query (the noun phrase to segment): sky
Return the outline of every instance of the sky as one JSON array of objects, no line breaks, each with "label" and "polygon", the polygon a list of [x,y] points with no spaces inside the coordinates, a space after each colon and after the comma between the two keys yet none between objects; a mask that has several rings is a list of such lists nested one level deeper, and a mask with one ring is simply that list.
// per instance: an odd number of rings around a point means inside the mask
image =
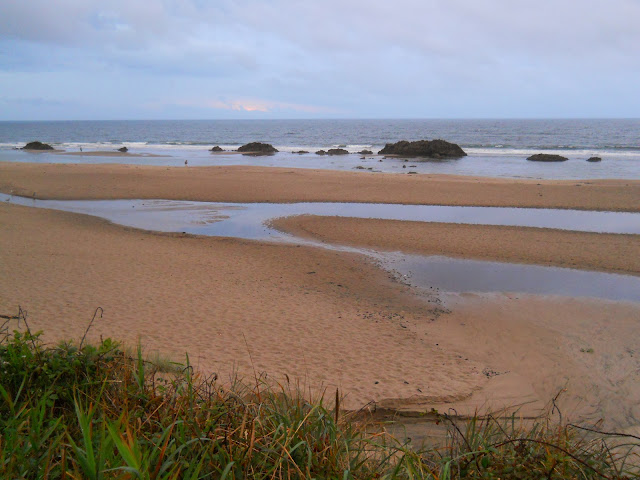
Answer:
[{"label": "sky", "polygon": [[640,0],[273,0],[1,0],[0,5],[0,120],[339,118],[640,118]]}]

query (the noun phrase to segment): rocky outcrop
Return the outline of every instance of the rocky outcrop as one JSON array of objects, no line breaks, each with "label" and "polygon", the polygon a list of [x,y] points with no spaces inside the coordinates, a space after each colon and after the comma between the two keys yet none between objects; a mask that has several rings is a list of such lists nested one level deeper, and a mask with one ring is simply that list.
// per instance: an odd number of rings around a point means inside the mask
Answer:
[{"label": "rocky outcrop", "polygon": [[359,152],[356,153],[363,155],[370,155],[374,153],[370,150],[363,150]]},{"label": "rocky outcrop", "polygon": [[555,154],[545,154],[541,153],[539,154],[534,154],[526,159],[530,161],[545,162],[558,162],[567,161],[568,158]]},{"label": "rocky outcrop", "polygon": [[220,146],[215,146],[210,149],[211,152],[224,152],[224,148],[223,150]]},{"label": "rocky outcrop", "polygon": [[391,144],[386,144],[384,148],[378,152],[379,154],[390,155],[414,157],[423,157],[440,159],[447,158],[459,158],[467,155],[459,145],[439,139],[430,140],[425,140],[413,141],[411,142],[404,140]]},{"label": "rocky outcrop", "polygon": [[291,153],[298,154],[308,154],[309,152],[304,150],[300,150],[298,151],[294,151]]},{"label": "rocky outcrop", "polygon": [[118,151],[124,153],[128,152],[128,148],[125,146],[120,148],[119,147]]},{"label": "rocky outcrop", "polygon": [[22,150],[38,150],[42,151],[49,150],[54,150],[54,149],[51,145],[37,141],[27,143],[23,148],[22,146]]},{"label": "rocky outcrop", "polygon": [[602,158],[600,157],[594,156],[587,159],[588,162],[598,162],[602,161]]},{"label": "rocky outcrop", "polygon": [[335,149],[330,149],[326,152],[328,156],[329,155],[346,155],[350,153],[346,150],[341,148],[333,148]]},{"label": "rocky outcrop", "polygon": [[256,155],[267,155],[279,152],[278,150],[269,144],[257,142],[252,142],[239,147],[237,151],[239,152]]},{"label": "rocky outcrop", "polygon": [[317,155],[325,155],[328,153],[324,150],[319,150],[314,153]]}]

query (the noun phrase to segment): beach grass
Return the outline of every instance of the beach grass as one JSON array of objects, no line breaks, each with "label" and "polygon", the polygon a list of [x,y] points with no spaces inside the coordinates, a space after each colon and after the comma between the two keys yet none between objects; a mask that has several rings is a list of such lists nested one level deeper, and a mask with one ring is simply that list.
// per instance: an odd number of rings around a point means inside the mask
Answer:
[{"label": "beach grass", "polygon": [[[526,427],[514,417],[506,420],[476,417],[463,424],[444,414],[438,419],[448,424],[450,432],[444,446],[421,448],[397,440],[359,414],[341,412],[339,392],[328,403],[323,396],[312,398],[293,382],[273,385],[258,378],[250,382],[239,380],[223,386],[217,378],[195,373],[187,360],[179,365],[160,357],[161,369],[144,356],[141,346],[131,352],[109,338],[95,343],[69,341],[48,347],[41,340],[41,334],[30,331],[22,310],[0,327],[0,478],[55,479],[239,479],[243,478],[410,479],[636,479],[639,438],[620,435],[614,445],[607,436],[544,419]],[[10,329],[8,322],[21,321],[22,329]]]}]

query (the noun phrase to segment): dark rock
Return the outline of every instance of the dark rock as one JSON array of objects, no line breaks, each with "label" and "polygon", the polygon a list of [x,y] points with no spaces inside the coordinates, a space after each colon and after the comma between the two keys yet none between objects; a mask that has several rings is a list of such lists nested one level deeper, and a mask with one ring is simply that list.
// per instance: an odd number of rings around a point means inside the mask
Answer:
[{"label": "dark rock", "polygon": [[298,150],[300,151],[295,151],[291,153],[298,154],[306,154],[310,152],[303,150]]},{"label": "dark rock", "polygon": [[363,150],[357,153],[360,153],[358,154],[365,155],[369,155],[373,154],[373,152],[369,150]]},{"label": "dark rock", "polygon": [[534,154],[526,159],[530,161],[547,162],[558,162],[567,161],[568,158],[555,154]]},{"label": "dark rock", "polygon": [[264,155],[276,153],[279,151],[270,144],[256,142],[252,142],[242,146],[238,148],[238,152],[242,152],[244,153]]},{"label": "dark rock", "polygon": [[438,139],[430,141],[426,140],[422,140],[410,142],[405,140],[392,144],[386,144],[384,148],[378,152],[379,154],[415,157],[444,158],[459,158],[467,155],[459,145]]},{"label": "dark rock", "polygon": [[598,162],[602,161],[602,158],[600,157],[594,156],[587,159],[588,162]]},{"label": "dark rock", "polygon": [[320,155],[325,155],[328,153],[324,150],[318,150],[320,151],[316,151],[315,154]]},{"label": "dark rock", "polygon": [[120,148],[119,147],[118,151],[124,153],[128,152],[128,148],[125,146]]},{"label": "dark rock", "polygon": [[215,146],[210,149],[211,152],[224,152],[224,148],[223,150],[220,146]]},{"label": "dark rock", "polygon": [[335,148],[333,149],[329,149],[326,153],[329,155],[345,155],[350,153],[346,150],[341,148]]},{"label": "dark rock", "polygon": [[26,144],[22,149],[25,150],[54,150],[54,148],[48,144],[37,141],[33,141]]}]

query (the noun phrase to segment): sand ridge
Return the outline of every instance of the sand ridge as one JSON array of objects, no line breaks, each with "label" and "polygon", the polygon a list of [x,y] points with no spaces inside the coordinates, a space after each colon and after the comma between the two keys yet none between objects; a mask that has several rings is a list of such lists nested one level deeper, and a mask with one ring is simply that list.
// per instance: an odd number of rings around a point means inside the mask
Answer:
[{"label": "sand ridge", "polygon": [[302,215],[275,219],[270,222],[271,227],[302,237],[317,240],[330,244],[341,244],[372,249],[429,255],[440,255],[506,262],[534,264],[640,275],[640,235],[610,234],[568,231],[542,228],[478,225],[423,222]]},{"label": "sand ridge", "polygon": [[621,211],[640,211],[640,180],[615,180],[563,181],[484,178],[443,175],[410,175],[246,166],[168,167],[107,164],[93,165],[10,163],[0,163],[0,192],[44,199],[163,199],[234,202],[352,202],[556,208]]}]

